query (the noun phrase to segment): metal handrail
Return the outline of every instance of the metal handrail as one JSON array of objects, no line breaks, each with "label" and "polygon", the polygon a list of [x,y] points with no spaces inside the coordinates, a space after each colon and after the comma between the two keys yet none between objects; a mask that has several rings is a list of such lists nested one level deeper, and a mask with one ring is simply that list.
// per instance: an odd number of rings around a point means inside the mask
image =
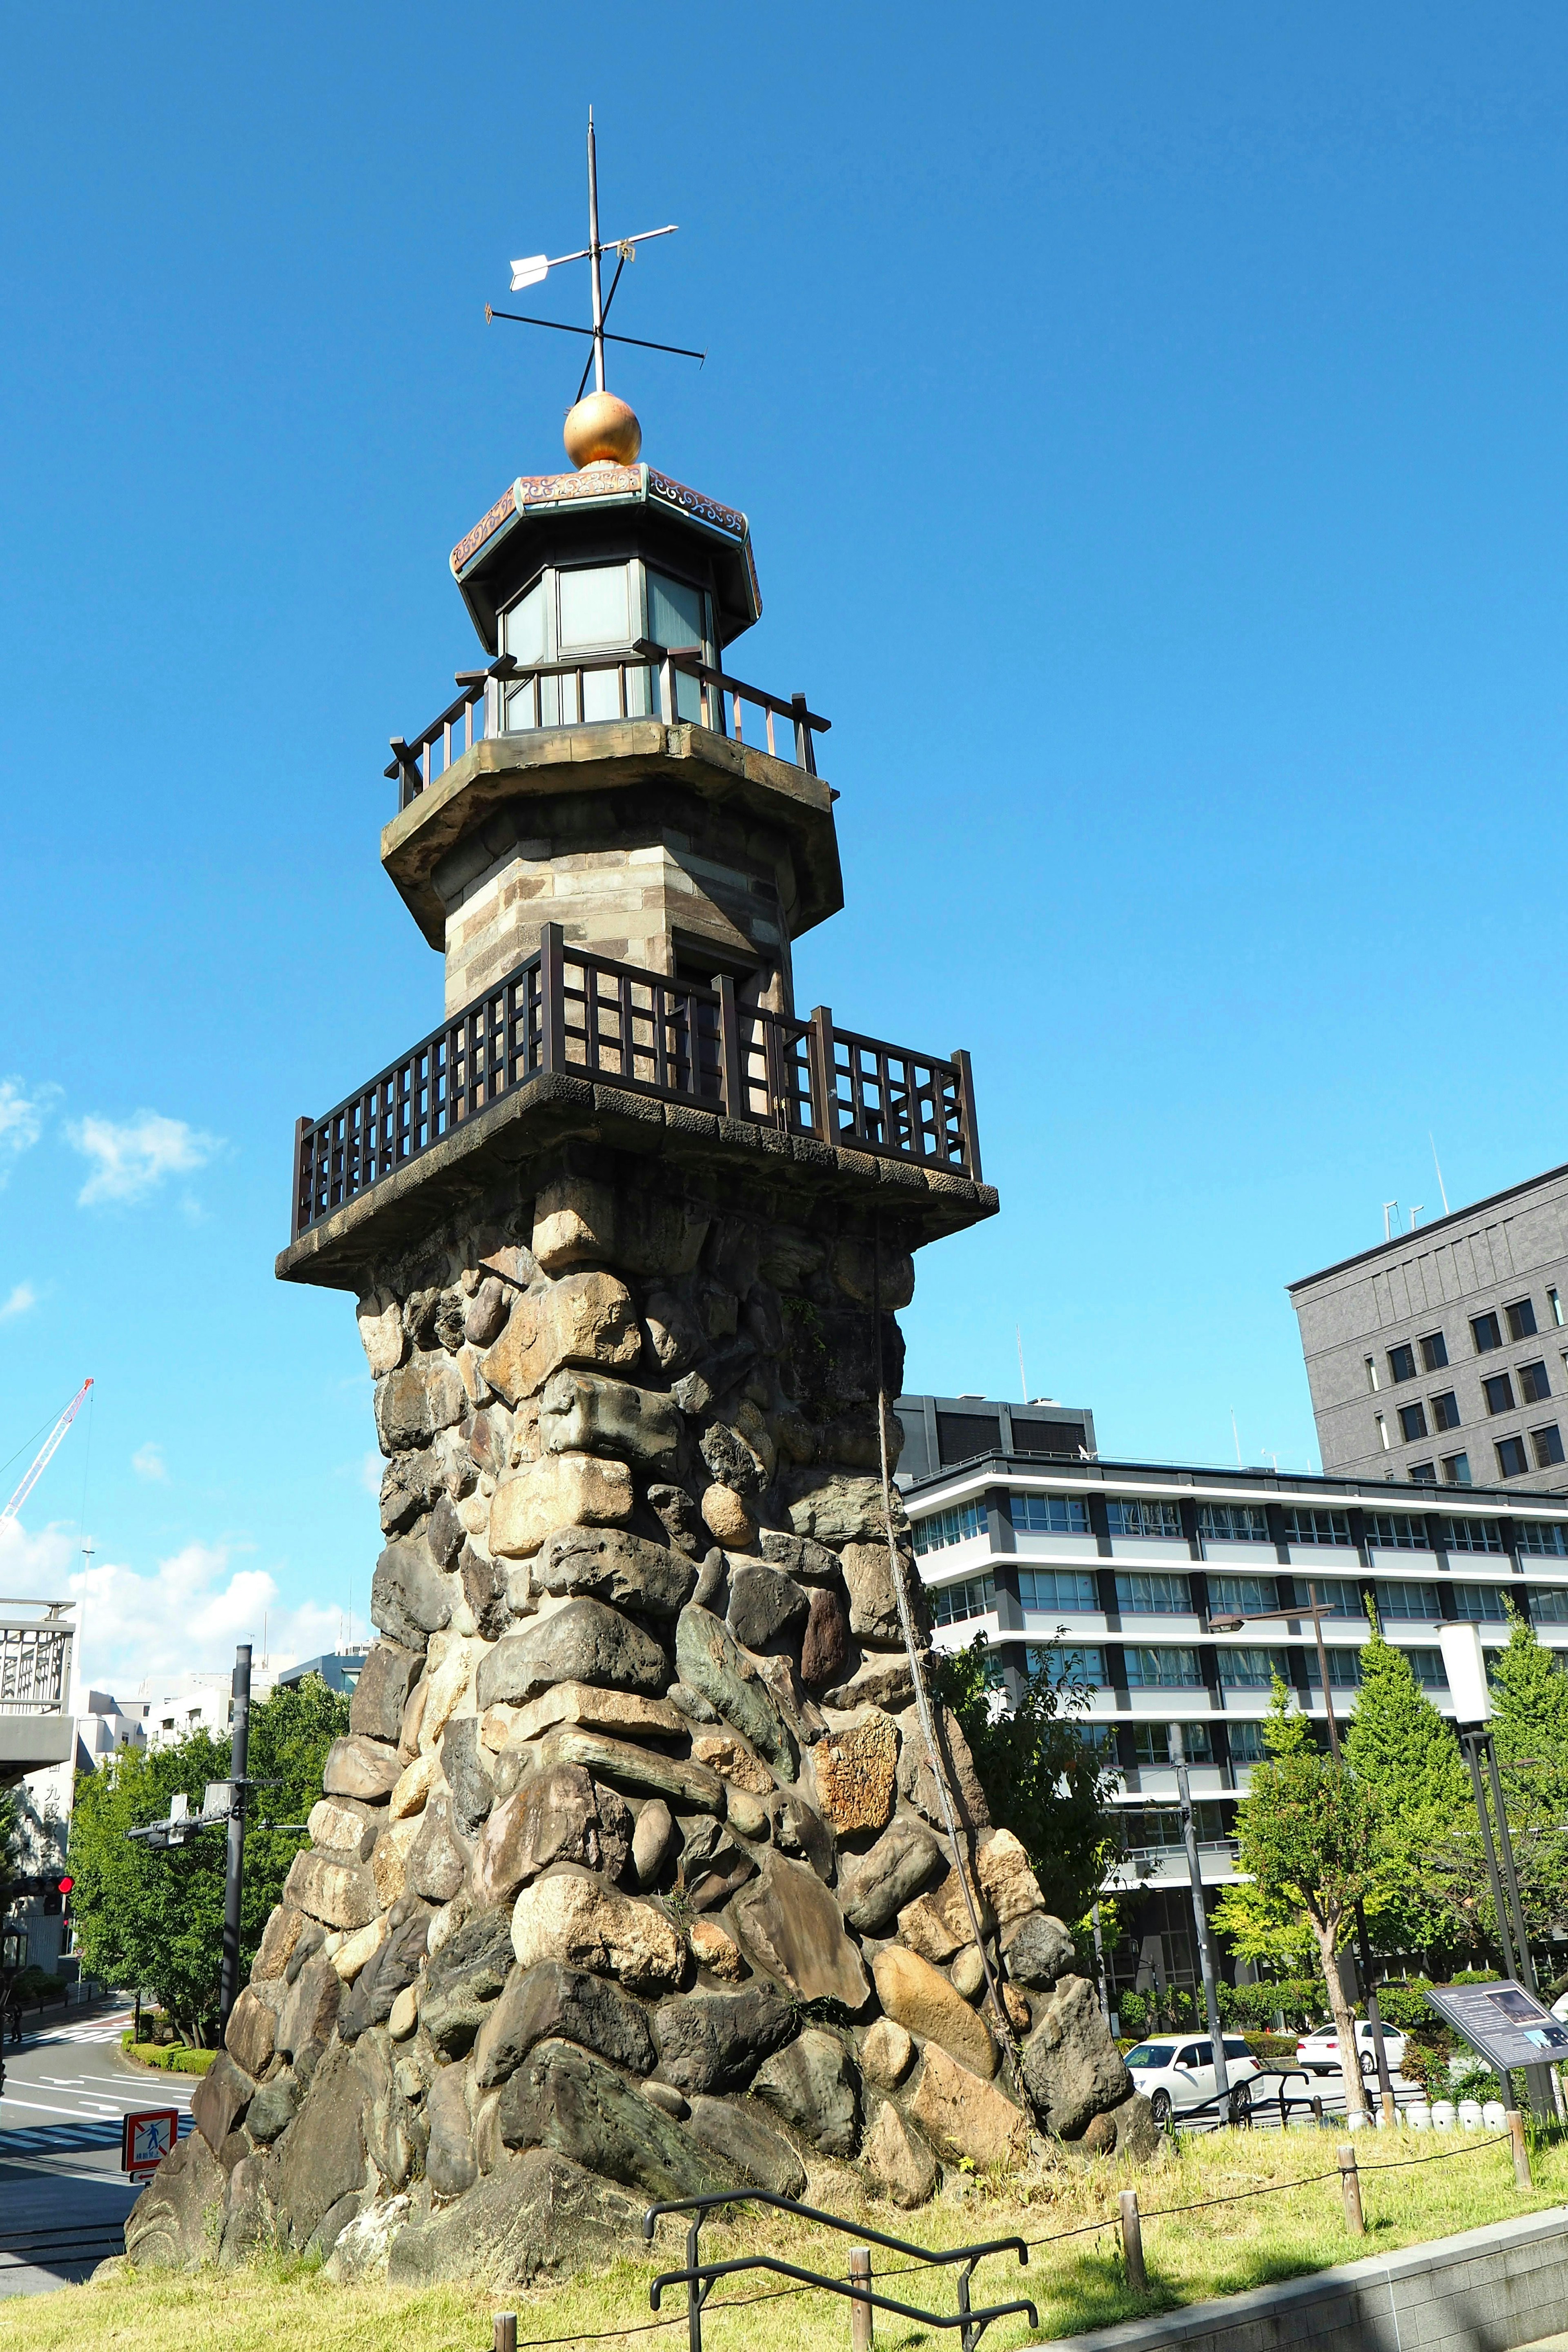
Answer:
[{"label": "metal handrail", "polygon": [[[973,2310],[970,2299],[970,2283],[977,2262],[996,2253],[1014,2252],[1022,2267],[1028,2264],[1027,2242],[1017,2235],[956,2249],[932,2251],[879,2232],[777,2193],[745,2187],[655,2205],[643,2215],[644,2237],[651,2242],[658,2219],[667,2214],[689,2212],[695,2216],[687,2233],[687,2268],[661,2273],[650,2283],[650,2306],[658,2311],[665,2287],[684,2284],[688,2290],[689,2352],[702,2352],[702,2310],[715,2280],[756,2268],[936,2328],[958,2328],[963,2352],[974,2352],[985,2327],[997,2318],[1023,2311],[1036,2331],[1039,2325],[1036,2305],[1026,2298]],[[931,2313],[879,2294],[858,2279],[839,2280],[760,2252],[706,2264],[700,2260],[700,2235],[704,2220],[715,2209],[744,2203],[764,2206],[841,2232],[860,2243],[874,2244],[932,2267],[963,2264],[957,2282],[958,2310],[952,2315]]]}]

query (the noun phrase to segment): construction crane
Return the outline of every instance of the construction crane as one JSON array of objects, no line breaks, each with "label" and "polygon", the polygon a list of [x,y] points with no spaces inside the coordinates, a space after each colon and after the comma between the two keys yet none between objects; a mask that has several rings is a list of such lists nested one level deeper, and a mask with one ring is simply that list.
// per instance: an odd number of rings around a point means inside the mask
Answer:
[{"label": "construction crane", "polygon": [[56,1421],[40,1450],[0,1515],[0,1524],[15,1517],[61,1443],[86,1399],[93,1382],[90,1377],[84,1381],[81,1387]]}]

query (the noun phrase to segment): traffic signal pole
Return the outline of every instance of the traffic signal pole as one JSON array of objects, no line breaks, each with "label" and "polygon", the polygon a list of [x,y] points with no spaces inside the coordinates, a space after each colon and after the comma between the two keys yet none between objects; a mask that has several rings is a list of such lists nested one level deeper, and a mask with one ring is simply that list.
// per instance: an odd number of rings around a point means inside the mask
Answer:
[{"label": "traffic signal pole", "polygon": [[225,2030],[238,1992],[243,1887],[243,1875],[252,1653],[250,1644],[237,1645],[232,1684],[231,1801],[226,1835],[226,1898],[219,2003],[221,2025]]}]

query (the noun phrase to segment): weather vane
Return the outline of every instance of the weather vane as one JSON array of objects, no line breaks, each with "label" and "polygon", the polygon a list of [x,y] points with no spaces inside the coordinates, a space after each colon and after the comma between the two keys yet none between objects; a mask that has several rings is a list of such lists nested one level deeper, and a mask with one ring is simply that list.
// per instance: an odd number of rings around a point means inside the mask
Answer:
[{"label": "weather vane", "polygon": [[[499,310],[486,304],[486,320],[498,319],[590,337],[594,343],[575,396],[580,402],[592,370],[597,393],[605,393],[605,343],[612,341],[705,361],[706,352],[607,332],[605,324],[626,263],[635,259],[638,245],[677,232],[673,224],[629,237],[602,241],[599,233],[595,136],[590,107],[587,137],[589,245],[575,252],[553,258],[540,255],[511,261],[510,291],[519,292],[543,282],[550,270],[584,258],[590,262],[593,324],[584,327]],[[610,249],[618,256],[608,296],[602,295],[602,255]]]}]

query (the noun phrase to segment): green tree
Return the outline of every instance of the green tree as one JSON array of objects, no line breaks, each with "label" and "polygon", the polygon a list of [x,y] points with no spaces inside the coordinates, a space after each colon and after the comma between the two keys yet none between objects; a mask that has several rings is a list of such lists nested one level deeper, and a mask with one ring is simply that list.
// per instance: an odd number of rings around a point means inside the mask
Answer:
[{"label": "green tree", "polygon": [[1016,1702],[1006,1704],[1000,1663],[982,1634],[964,1649],[938,1657],[935,1678],[938,1694],[952,1710],[968,1745],[994,1824],[1010,1830],[1025,1847],[1049,1910],[1070,1923],[1082,1917],[1097,1896],[1113,1827],[1108,1801],[1119,1778],[1113,1758],[1089,1735],[1089,1690],[1044,1662],[1029,1672]]},{"label": "green tree", "polygon": [[[78,1773],[69,1851],[77,1942],[86,1969],[111,1983],[149,1989],[198,2042],[216,2011],[220,1981],[226,1841],[217,1829],[205,1831],[186,1845],[158,1853],[126,1832],[167,1816],[171,1796],[184,1790],[198,1811],[205,1784],[228,1778],[228,1742],[199,1730],[174,1747],[151,1752],[125,1747],[93,1770]],[[347,1728],[348,1699],[313,1675],[299,1685],[281,1685],[251,1711],[249,1773],[264,1785],[252,1792],[252,1824],[247,1838],[241,1950],[242,1973],[247,1969],[303,1834],[260,1822],[302,1823],[320,1797],[327,1748]]]},{"label": "green tree", "polygon": [[0,1788],[0,1885],[4,1885],[10,1874],[17,1867],[20,1836],[20,1812],[15,1789]]},{"label": "green tree", "polygon": [[[1492,1727],[1526,1927],[1532,1942],[1561,1916],[1568,1901],[1568,1840],[1562,1828],[1568,1804],[1568,1678],[1557,1669],[1554,1653],[1541,1645],[1530,1623],[1510,1608],[1508,1644],[1496,1655],[1490,1675],[1493,1697]],[[1501,1949],[1473,1794],[1454,1831],[1434,1852],[1432,1876],[1459,1930],[1484,1948]],[[1495,1809],[1483,1781],[1489,1818],[1496,1832]]]},{"label": "green tree", "polygon": [[1354,1901],[1371,1893],[1384,1853],[1376,1798],[1359,1782],[1348,1764],[1318,1750],[1304,1717],[1291,1710],[1289,1692],[1277,1677],[1264,1738],[1270,1753],[1252,1769],[1248,1794],[1237,1810],[1241,1867],[1253,1879],[1261,1903],[1275,1916],[1304,1915],[1312,1935],[1338,2038],[1349,2111],[1365,2116],[1368,2108],[1356,2053],[1353,2014],[1336,1964],[1340,1943],[1353,1924]]},{"label": "green tree", "polygon": [[1401,1951],[1422,1950],[1454,1939],[1453,1911],[1432,1885],[1431,1856],[1472,1811],[1469,1777],[1455,1735],[1421,1688],[1406,1654],[1386,1642],[1374,1617],[1370,1639],[1361,1654],[1362,1683],[1342,1749],[1355,1779],[1375,1796],[1384,1828],[1384,1867],[1366,1898],[1372,1931],[1380,1946]]}]

